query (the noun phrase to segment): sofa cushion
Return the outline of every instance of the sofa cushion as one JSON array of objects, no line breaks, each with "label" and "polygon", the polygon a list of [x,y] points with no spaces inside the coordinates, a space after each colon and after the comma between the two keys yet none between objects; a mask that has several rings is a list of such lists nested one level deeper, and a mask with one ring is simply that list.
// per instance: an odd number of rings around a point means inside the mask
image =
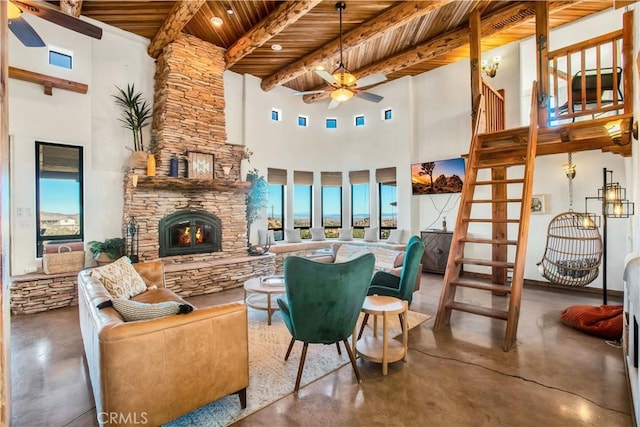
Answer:
[{"label": "sofa cushion", "polygon": [[395,229],[390,231],[389,237],[387,238],[386,242],[390,244],[398,244],[401,242],[404,230],[402,229]]},{"label": "sofa cushion", "polygon": [[300,235],[300,229],[286,229],[285,231],[286,241],[290,243],[299,243],[302,241]]},{"label": "sofa cushion", "polygon": [[147,287],[144,281],[132,265],[128,257],[122,257],[110,264],[96,268],[92,271],[91,276],[99,280],[111,295],[116,298],[122,298],[127,299],[146,291]]},{"label": "sofa cushion", "polygon": [[145,320],[176,314],[188,313],[194,310],[190,304],[182,304],[176,301],[168,301],[157,303],[145,303],[119,298],[115,298],[98,306],[101,308],[112,306],[120,314],[125,322]]},{"label": "sofa cushion", "polygon": [[335,261],[336,263],[345,262],[366,253],[373,253],[375,257],[375,264],[376,270],[381,270],[388,271],[401,266],[404,258],[404,252],[387,249],[378,247],[343,244],[336,250]]},{"label": "sofa cushion", "polygon": [[269,239],[269,243],[271,244],[275,244],[276,243],[274,234],[274,230],[258,230],[258,244],[263,245],[267,244],[267,240]]},{"label": "sofa cushion", "polygon": [[324,227],[319,227],[321,228],[312,228],[310,229],[311,235],[311,240],[314,241],[322,241],[326,240]]},{"label": "sofa cushion", "polygon": [[364,230],[364,241],[369,242],[377,242],[378,240],[378,227],[373,227],[369,228],[367,226]]},{"label": "sofa cushion", "polygon": [[339,235],[338,239],[341,240],[345,241],[349,241],[353,240],[353,228],[339,228]]}]

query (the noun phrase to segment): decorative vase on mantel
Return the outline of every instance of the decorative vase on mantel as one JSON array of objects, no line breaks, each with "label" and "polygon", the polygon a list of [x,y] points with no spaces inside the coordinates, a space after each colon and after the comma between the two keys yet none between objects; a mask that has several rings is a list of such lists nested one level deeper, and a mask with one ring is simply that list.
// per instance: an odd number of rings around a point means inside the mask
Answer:
[{"label": "decorative vase on mantel", "polygon": [[147,157],[146,164],[147,176],[156,176],[156,164],[155,155],[151,154]]},{"label": "decorative vase on mantel", "polygon": [[241,159],[240,168],[240,180],[242,181],[246,181],[247,179],[247,173],[249,172],[250,168],[250,164],[249,159],[243,158]]},{"label": "decorative vase on mantel", "polygon": [[133,151],[129,158],[129,167],[134,168],[147,169],[147,153],[144,151]]}]

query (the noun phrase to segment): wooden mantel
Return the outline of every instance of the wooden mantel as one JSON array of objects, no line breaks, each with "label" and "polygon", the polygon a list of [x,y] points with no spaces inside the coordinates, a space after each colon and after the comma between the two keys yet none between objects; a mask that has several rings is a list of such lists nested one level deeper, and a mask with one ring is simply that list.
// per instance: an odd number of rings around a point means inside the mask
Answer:
[{"label": "wooden mantel", "polygon": [[44,94],[51,96],[53,87],[83,94],[86,94],[88,90],[88,85],[81,83],[63,79],[38,73],[10,66],[9,67],[9,77],[25,81],[44,85]]}]

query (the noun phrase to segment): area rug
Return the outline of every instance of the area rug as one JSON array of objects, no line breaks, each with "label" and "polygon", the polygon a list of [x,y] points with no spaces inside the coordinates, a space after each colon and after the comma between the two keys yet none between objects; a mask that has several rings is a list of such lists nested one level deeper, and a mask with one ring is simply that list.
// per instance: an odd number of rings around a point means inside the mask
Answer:
[{"label": "area rug", "polygon": [[[165,425],[167,427],[182,427],[189,426],[210,427],[227,426],[292,393],[296,378],[303,343],[296,342],[288,361],[284,362],[284,356],[291,337],[278,311],[273,316],[271,325],[267,325],[267,312],[248,309],[249,365],[249,386],[247,392],[247,407],[242,411],[237,394],[228,396],[204,406]],[[346,351],[342,347],[342,355],[338,355],[335,345],[309,345],[301,383],[301,388],[350,362]],[[410,311],[407,319],[410,329],[428,320],[431,316]],[[390,337],[402,334],[397,316],[392,316],[390,320]],[[371,328],[365,328],[365,334],[371,334]],[[374,323],[370,319],[369,326]]]}]

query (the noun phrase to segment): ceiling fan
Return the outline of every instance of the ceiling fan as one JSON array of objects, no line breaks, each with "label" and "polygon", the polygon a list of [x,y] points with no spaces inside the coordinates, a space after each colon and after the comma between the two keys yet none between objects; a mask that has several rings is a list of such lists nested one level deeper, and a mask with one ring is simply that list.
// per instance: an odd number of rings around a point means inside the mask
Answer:
[{"label": "ceiling fan", "polygon": [[102,35],[102,30],[101,28],[59,11],[51,7],[45,6],[41,2],[10,0],[7,2],[8,12],[8,23],[10,31],[27,47],[44,47],[46,44],[31,25],[20,15],[25,12],[37,16],[43,19],[66,28],[97,39],[101,39]]},{"label": "ceiling fan", "polygon": [[340,59],[337,67],[331,74],[324,70],[315,70],[316,74],[332,86],[332,89],[324,90],[326,89],[297,92],[293,95],[308,95],[329,92],[332,99],[329,105],[328,109],[332,109],[336,108],[343,102],[348,100],[354,96],[373,102],[380,102],[384,97],[364,91],[359,88],[370,86],[387,80],[386,76],[381,73],[372,74],[361,79],[357,79],[343,64],[343,49],[342,14],[346,7],[345,2],[338,2],[335,7],[339,11],[340,19]]}]

